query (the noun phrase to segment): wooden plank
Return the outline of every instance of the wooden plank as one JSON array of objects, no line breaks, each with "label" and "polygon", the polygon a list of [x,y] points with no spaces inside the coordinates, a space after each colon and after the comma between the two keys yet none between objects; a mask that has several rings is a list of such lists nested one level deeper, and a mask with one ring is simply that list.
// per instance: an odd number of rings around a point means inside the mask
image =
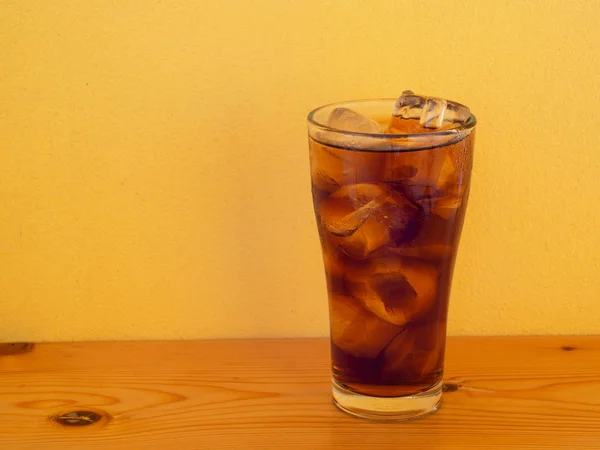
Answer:
[{"label": "wooden plank", "polygon": [[[123,342],[40,344],[23,352],[0,356],[0,450],[59,449],[178,449],[368,449],[427,448],[460,450],[469,449],[600,449],[600,337],[465,337],[448,339],[446,382],[449,387],[441,411],[422,419],[401,423],[377,423],[355,419],[334,408],[330,398],[328,343],[324,340],[261,340],[182,342]],[[85,426],[74,426],[69,423],[93,423]]]}]

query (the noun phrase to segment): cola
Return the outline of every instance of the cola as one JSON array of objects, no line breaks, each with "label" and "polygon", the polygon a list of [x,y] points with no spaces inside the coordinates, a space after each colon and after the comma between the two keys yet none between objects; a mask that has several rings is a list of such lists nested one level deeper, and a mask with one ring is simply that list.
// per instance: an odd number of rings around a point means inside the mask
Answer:
[{"label": "cola", "polygon": [[322,111],[309,116],[309,144],[313,201],[323,256],[329,302],[332,369],[335,398],[340,407],[361,416],[366,415],[339,404],[345,401],[341,393],[373,399],[417,398],[421,395],[441,396],[447,316],[452,275],[468,199],[474,146],[474,119],[466,107],[449,101],[416,96],[409,91],[397,101],[392,115],[375,114],[378,109],[360,102]]}]

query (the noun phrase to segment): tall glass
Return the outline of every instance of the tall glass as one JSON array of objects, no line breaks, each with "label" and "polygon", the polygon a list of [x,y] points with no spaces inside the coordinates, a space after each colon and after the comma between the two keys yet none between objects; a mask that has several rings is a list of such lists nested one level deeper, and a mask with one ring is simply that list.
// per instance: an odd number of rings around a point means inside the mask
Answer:
[{"label": "tall glass", "polygon": [[452,275],[469,192],[476,119],[463,104],[415,96],[408,99],[384,99],[348,102],[320,107],[308,115],[308,127],[313,200],[323,255],[329,301],[333,398],[338,407],[354,416],[383,420],[399,420],[417,417],[437,409],[441,401],[447,314]]}]

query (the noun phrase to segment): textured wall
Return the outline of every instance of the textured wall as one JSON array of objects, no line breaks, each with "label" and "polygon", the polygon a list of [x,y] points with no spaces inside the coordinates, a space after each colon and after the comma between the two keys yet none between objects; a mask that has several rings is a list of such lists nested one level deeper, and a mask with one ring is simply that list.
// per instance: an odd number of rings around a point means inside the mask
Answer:
[{"label": "textured wall", "polygon": [[334,101],[370,97],[394,97],[405,89],[454,99],[469,105],[479,118],[473,187],[455,275],[449,330],[450,334],[600,333],[600,316],[595,312],[600,298],[600,198],[600,56],[600,9],[595,1],[365,1],[214,2],[180,1],[5,1],[1,2],[0,30],[0,340],[56,340],[102,338],[181,338],[326,335],[327,325],[324,281],[310,195],[305,115],[313,107]]}]

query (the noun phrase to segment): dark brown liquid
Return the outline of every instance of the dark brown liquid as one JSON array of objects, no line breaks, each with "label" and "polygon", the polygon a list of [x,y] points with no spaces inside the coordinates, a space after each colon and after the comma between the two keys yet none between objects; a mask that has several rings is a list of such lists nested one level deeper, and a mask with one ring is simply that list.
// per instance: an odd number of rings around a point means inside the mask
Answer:
[{"label": "dark brown liquid", "polygon": [[310,148],[313,197],[324,260],[329,298],[331,333],[331,352],[334,379],[346,387],[362,394],[378,396],[404,396],[428,389],[442,380],[448,301],[453,268],[468,197],[474,132],[461,141],[444,147],[407,152],[367,152],[328,146],[311,139]]}]

